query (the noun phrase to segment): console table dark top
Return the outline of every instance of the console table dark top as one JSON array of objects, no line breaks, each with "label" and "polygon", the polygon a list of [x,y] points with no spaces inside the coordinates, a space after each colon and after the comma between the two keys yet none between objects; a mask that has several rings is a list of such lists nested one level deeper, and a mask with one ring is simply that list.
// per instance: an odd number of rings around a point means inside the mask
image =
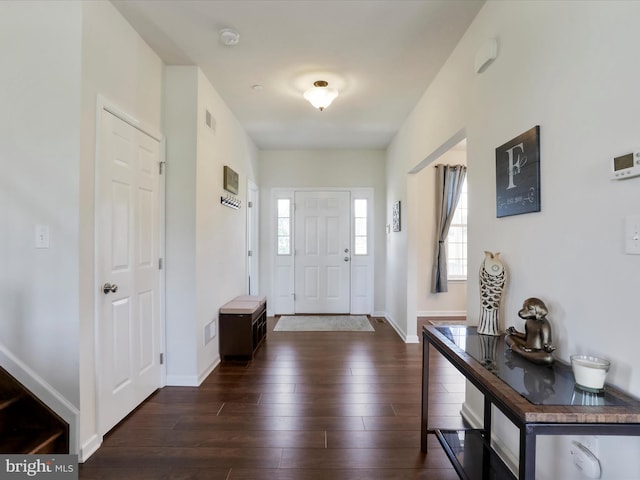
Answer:
[{"label": "console table dark top", "polygon": [[586,392],[576,387],[570,366],[558,361],[551,366],[536,365],[513,353],[505,346],[504,335],[498,337],[479,335],[475,327],[456,325],[424,325],[423,336],[481,390],[488,390],[523,423],[640,423],[640,401],[608,383],[602,394]]}]

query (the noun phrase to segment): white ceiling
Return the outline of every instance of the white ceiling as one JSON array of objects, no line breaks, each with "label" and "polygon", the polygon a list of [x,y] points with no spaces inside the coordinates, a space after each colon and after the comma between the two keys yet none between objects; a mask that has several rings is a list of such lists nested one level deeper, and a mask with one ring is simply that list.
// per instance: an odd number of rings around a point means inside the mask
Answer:
[{"label": "white ceiling", "polygon": [[[115,6],[168,65],[198,65],[260,149],[377,148],[385,148],[452,51],[485,0],[112,0]],[[323,113],[315,109],[301,96],[317,80],[326,80],[341,92],[339,96]],[[232,47],[221,45],[217,32],[231,26],[240,33],[240,43]],[[260,92],[251,88],[256,83],[264,87]]]}]

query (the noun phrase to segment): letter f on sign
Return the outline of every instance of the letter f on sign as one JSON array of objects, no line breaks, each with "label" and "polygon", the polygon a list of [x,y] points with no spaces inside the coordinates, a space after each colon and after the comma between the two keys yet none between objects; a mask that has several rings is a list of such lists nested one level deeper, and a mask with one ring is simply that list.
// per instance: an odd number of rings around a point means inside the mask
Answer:
[{"label": "letter f on sign", "polygon": [[509,184],[506,189],[511,189],[517,187],[514,183],[514,174],[520,173],[521,169],[524,164],[520,163],[521,158],[519,154],[515,154],[517,159],[514,163],[514,150],[519,149],[524,154],[524,148],[523,143],[520,143],[509,149],[507,149],[509,165],[508,164]]}]

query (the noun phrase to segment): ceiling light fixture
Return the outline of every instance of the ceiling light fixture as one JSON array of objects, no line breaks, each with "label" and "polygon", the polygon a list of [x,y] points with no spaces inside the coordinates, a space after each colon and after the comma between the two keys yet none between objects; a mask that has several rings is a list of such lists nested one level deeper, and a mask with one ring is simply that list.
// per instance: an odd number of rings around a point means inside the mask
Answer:
[{"label": "ceiling light fixture", "polygon": [[304,92],[304,98],[310,102],[314,107],[322,111],[331,104],[333,100],[337,97],[339,93],[336,89],[328,87],[328,82],[323,80],[314,81],[313,87]]}]

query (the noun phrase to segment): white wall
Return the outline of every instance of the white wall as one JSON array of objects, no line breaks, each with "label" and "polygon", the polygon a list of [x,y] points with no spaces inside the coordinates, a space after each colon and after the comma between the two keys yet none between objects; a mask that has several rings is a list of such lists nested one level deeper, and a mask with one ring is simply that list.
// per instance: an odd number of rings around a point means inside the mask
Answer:
[{"label": "white wall", "polygon": [[380,150],[292,150],[290,151],[259,151],[260,217],[260,289],[271,298],[270,286],[273,280],[273,254],[269,250],[272,244],[270,240],[273,230],[270,226],[273,219],[273,207],[271,203],[271,193],[273,188],[343,188],[372,187],[374,191],[375,264],[374,269],[374,311],[384,315],[385,226],[388,222],[385,216],[385,153]]},{"label": "white wall", "polygon": [[[205,345],[204,328],[210,322],[217,319],[219,307],[237,296],[246,293],[246,193],[247,177],[255,182],[256,162],[256,148],[215,90],[196,66],[167,66],[165,70],[165,110],[164,127],[167,140],[166,240],[167,258],[166,267],[167,383],[175,385],[198,385],[219,361],[218,336]],[[220,197],[229,194],[223,190],[223,165],[228,165],[239,174],[239,198],[243,203],[243,208],[236,210],[221,205]],[[204,124],[206,109],[213,115],[216,128],[215,133]]]},{"label": "white wall", "polygon": [[[79,406],[78,383],[78,203],[80,118],[80,9],[73,1],[57,5],[46,2],[34,2],[26,6],[19,2],[1,2],[0,7],[0,55],[4,66],[0,94],[0,159],[3,174],[0,181],[1,243],[2,267],[0,271],[0,341],[75,405]],[[48,225],[50,232],[50,249],[35,249],[35,225]]]},{"label": "white wall", "polygon": [[[101,95],[140,122],[156,131],[161,131],[162,96],[162,61],[123,18],[110,2],[71,2],[82,6],[82,72],[77,72],[78,80],[82,81],[82,106],[74,110],[76,116],[80,115],[82,128],[81,135],[74,140],[81,146],[79,198],[79,255],[81,268],[78,269],[79,280],[80,336],[80,379],[81,429],[80,435],[81,457],[91,454],[101,440],[97,435],[96,398],[96,386],[94,297],[96,289],[94,263],[94,192],[97,96]],[[55,58],[45,54],[46,59]]]},{"label": "white wall", "polygon": [[[407,187],[409,166],[401,164],[407,161],[407,154],[404,143],[398,140],[400,132],[389,147],[387,151],[386,176],[387,203],[386,208],[386,224],[392,225],[392,205],[397,201],[401,201],[401,230],[397,232],[390,231],[386,238],[385,289],[385,309],[387,318],[393,325],[403,339],[414,343],[418,341],[416,317],[409,318],[407,314],[407,307],[409,302],[415,304],[416,298],[416,291],[408,289],[409,270],[408,259],[408,240],[409,222],[402,220],[402,211],[406,212],[411,210],[408,201]],[[412,274],[410,278],[415,279],[416,274]]]},{"label": "white wall", "polygon": [[197,361],[193,346],[196,342],[196,258],[195,254],[196,242],[195,233],[196,219],[197,101],[198,72],[196,67],[169,67],[164,68],[164,92],[163,97],[164,111],[163,130],[166,137],[166,195],[165,199],[166,243],[165,281],[166,285],[166,326],[167,384],[197,384]]},{"label": "white wall", "polygon": [[[466,148],[453,148],[418,172],[408,176],[408,197],[407,214],[409,219],[407,223],[408,233],[408,258],[416,260],[408,263],[408,285],[415,286],[415,303],[413,309],[409,301],[408,311],[415,311],[416,316],[447,316],[466,315],[466,281],[448,281],[448,291],[436,294],[431,293],[432,273],[432,268],[434,261],[434,243],[437,237],[436,228],[435,184],[436,178],[434,165],[444,164],[449,165],[466,165]],[[474,276],[474,269],[469,269],[469,274]]]},{"label": "white wall", "polygon": [[[0,2],[0,53],[4,66],[0,96],[0,159],[4,173],[0,182],[0,221],[4,229],[0,239],[2,301],[0,305],[0,356],[4,365],[20,365],[48,388],[59,404],[76,417],[80,409],[79,425],[71,425],[72,449],[86,459],[102,442],[97,432],[95,359],[94,182],[96,110],[98,94],[154,131],[162,131],[163,63],[109,2],[44,1],[12,2]],[[192,90],[175,102],[182,105],[192,95],[190,133],[193,167],[182,172],[188,183],[180,193],[191,201],[186,205],[177,202],[177,218],[192,219],[192,256],[197,245],[201,250],[192,258],[190,292],[194,299],[191,312],[183,309],[167,328],[181,333],[180,322],[186,314],[193,328],[190,342],[172,361],[192,360],[189,376],[198,379],[210,369],[218,356],[217,339],[204,347],[202,325],[211,319],[228,296],[245,293],[245,211],[233,212],[220,206],[218,197],[222,192],[222,164],[231,165],[244,179],[256,177],[256,150],[231,113],[196,68],[192,67]],[[202,103],[217,116],[219,136],[214,142],[196,127],[203,114]],[[49,225],[50,249],[34,249],[35,225]],[[173,170],[174,183],[181,184],[180,167]],[[183,225],[167,225],[168,233],[180,232]],[[196,182],[196,168],[205,174]]]},{"label": "white wall", "polygon": [[[235,117],[203,74],[198,69],[197,152],[196,212],[196,266],[197,305],[196,314],[197,322],[198,370],[200,379],[211,370],[219,358],[218,337],[203,348],[205,325],[218,317],[218,311],[221,306],[239,295],[247,294],[247,178],[257,184],[257,149]],[[242,207],[237,210],[221,205],[219,197],[229,195],[223,188],[223,171],[226,164],[239,174],[239,191],[237,196],[242,202]],[[216,128],[215,134],[205,125],[205,110],[209,110],[214,117]]]},{"label": "white wall", "polygon": [[[71,424],[72,450],[95,439],[94,282],[94,206],[93,201],[96,113],[96,95],[101,93],[141,120],[160,129],[161,62],[108,2],[0,2],[0,50],[4,68],[0,100],[2,105],[0,147],[3,172],[0,191],[0,221],[4,229],[0,238],[2,257],[0,280],[5,298],[0,302],[2,346],[70,404],[81,410],[79,434]],[[50,249],[34,249],[35,225],[49,225]]]},{"label": "white wall", "polygon": [[[624,256],[622,229],[624,215],[639,214],[639,179],[615,182],[608,179],[610,157],[639,148],[637,115],[640,105],[636,82],[640,69],[636,61],[638,39],[636,21],[640,16],[640,2],[535,2],[487,2],[390,147],[388,161],[389,179],[388,190],[399,197],[406,196],[406,172],[463,128],[468,137],[469,197],[469,268],[480,264],[483,250],[500,251],[511,275],[504,299],[506,317],[501,327],[513,324],[523,329],[515,313],[525,297],[538,296],[548,304],[559,356],[566,360],[571,353],[593,353],[612,359],[610,381],[638,396],[640,392],[640,369],[634,368],[637,333],[637,286],[640,282],[640,256]],[[495,219],[495,148],[535,125],[541,125],[541,213]],[[600,454],[606,479],[639,479],[638,439],[599,437]],[[567,455],[554,452],[566,452],[569,438],[542,437],[538,459],[539,479],[579,478]],[[473,57],[486,38],[499,37],[499,57],[483,75],[473,73]],[[397,286],[407,261],[397,244],[389,249],[388,290],[400,296]],[[468,308],[470,320],[476,318],[479,310],[478,280],[470,275],[468,285]],[[517,445],[505,420],[495,424],[505,444]],[[391,298],[389,303],[401,311],[401,301]]]},{"label": "white wall", "polygon": [[[0,223],[0,355],[5,368],[19,365],[47,384],[51,391],[76,409],[80,407],[78,338],[79,300],[79,191],[80,137],[81,7],[78,2],[0,2],[0,57],[3,66],[0,93]],[[48,225],[50,237],[48,249],[35,249],[35,225]],[[74,441],[76,425],[71,426]],[[8,358],[16,360],[7,366]]]}]

